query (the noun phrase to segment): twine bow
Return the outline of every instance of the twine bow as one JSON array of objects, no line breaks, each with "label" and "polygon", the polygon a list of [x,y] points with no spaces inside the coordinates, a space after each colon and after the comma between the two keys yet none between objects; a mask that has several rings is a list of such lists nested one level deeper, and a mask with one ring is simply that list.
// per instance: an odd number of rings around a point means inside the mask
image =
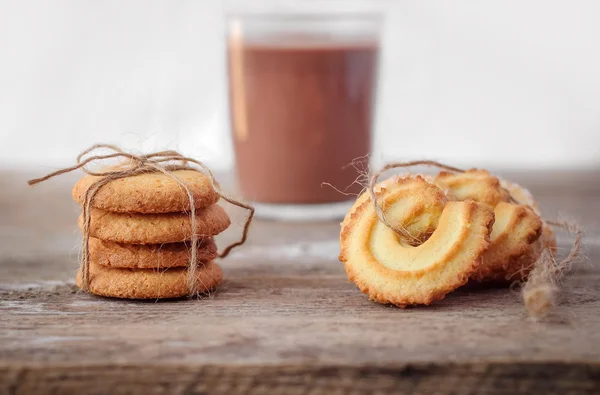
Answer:
[{"label": "twine bow", "polygon": [[[531,317],[537,319],[545,317],[555,304],[555,295],[558,290],[558,284],[579,256],[584,233],[577,223],[565,221],[543,221],[547,224],[564,230],[574,237],[574,241],[568,255],[562,260],[557,262],[552,250],[544,250],[539,258],[535,263],[526,283],[522,286],[522,297],[526,308]],[[390,170],[397,168],[403,168],[421,165],[434,167],[456,173],[465,173],[465,170],[429,160],[416,160],[418,161],[390,163],[370,175],[367,190],[378,217],[380,221],[393,231],[402,236],[410,239],[414,237],[405,229],[394,227],[387,221],[384,211],[378,202],[375,187],[381,175]],[[516,199],[507,191],[512,203],[523,204]]]},{"label": "twine bow", "polygon": [[[196,212],[194,196],[184,182],[179,179],[173,172],[177,170],[193,170],[201,172],[209,178],[212,187],[221,198],[231,204],[248,210],[249,214],[244,225],[241,239],[227,246],[218,256],[222,258],[226,257],[232,249],[245,243],[254,213],[254,208],[250,205],[238,201],[224,194],[210,169],[203,163],[192,158],[186,157],[175,151],[170,150],[156,152],[144,155],[135,155],[124,151],[115,145],[101,144],[96,144],[79,154],[76,161],[76,165],[58,170],[45,176],[27,181],[29,185],[34,185],[56,176],[80,169],[89,175],[103,177],[91,184],[85,192],[83,199],[82,213],[83,217],[83,237],[81,247],[81,259],[80,264],[84,290],[89,291],[90,281],[89,242],[90,233],[91,211],[95,196],[102,187],[112,181],[145,173],[159,172],[172,179],[179,184],[186,193],[190,204],[190,220],[192,233],[191,237],[190,256],[187,278],[190,296],[197,295],[196,283],[197,251],[199,244],[199,236],[195,233],[196,225]],[[128,161],[116,169],[96,172],[88,169],[87,165],[95,162],[115,158],[120,158]],[[113,151],[107,154],[95,154],[95,152],[102,149]],[[190,165],[190,163],[196,165],[199,169]]]}]

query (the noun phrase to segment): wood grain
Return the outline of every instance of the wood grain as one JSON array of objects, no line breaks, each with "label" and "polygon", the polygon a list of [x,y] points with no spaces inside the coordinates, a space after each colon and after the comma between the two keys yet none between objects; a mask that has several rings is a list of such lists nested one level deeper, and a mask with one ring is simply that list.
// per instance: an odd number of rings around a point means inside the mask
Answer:
[{"label": "wood grain", "polygon": [[[589,186],[595,173],[569,177],[571,183],[586,187],[569,191],[551,188],[552,177],[546,176],[546,184],[535,177],[539,189],[534,190],[545,213],[568,209],[588,227],[587,259],[568,280],[558,309],[546,322],[529,321],[516,292],[506,289],[460,289],[433,306],[403,310],[369,302],[346,278],[341,264],[336,261],[338,225],[334,223],[296,224],[256,221],[249,243],[222,263],[226,282],[219,292],[205,299],[158,302],[118,301],[78,293],[72,284],[77,265],[77,206],[70,201],[69,177],[28,190],[23,183],[27,175],[12,173],[0,174],[0,310],[0,394],[71,393],[223,394],[258,393],[321,394],[351,393],[464,394],[600,393],[600,296],[599,190]],[[234,227],[220,241],[221,245],[238,236]],[[558,243],[564,248],[569,239],[562,237]],[[233,223],[244,221],[241,211]]]}]

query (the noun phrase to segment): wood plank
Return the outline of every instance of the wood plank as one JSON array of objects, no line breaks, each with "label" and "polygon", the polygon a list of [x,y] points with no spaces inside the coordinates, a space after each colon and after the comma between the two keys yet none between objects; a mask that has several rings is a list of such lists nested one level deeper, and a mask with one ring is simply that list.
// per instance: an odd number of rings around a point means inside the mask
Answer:
[{"label": "wood plank", "polygon": [[[0,188],[7,192],[0,196],[0,312],[0,393],[230,393],[394,393],[484,393],[488,394],[551,393],[600,393],[600,260],[598,191],[581,181],[587,187],[574,193],[553,194],[547,182],[539,195],[542,208],[555,211],[562,206],[575,207],[590,232],[586,260],[568,280],[556,313],[546,322],[532,322],[526,315],[515,289],[460,289],[434,305],[403,310],[369,302],[347,279],[338,260],[337,223],[291,224],[257,220],[248,244],[221,263],[227,280],[218,293],[202,300],[151,302],[109,300],[77,292],[72,281],[77,265],[76,206],[70,201],[69,178],[28,190],[23,183],[27,176],[10,173],[0,177]],[[223,244],[237,236],[234,229],[219,241]],[[561,238],[561,247],[567,247],[568,238]]]},{"label": "wood plank", "polygon": [[120,365],[73,367],[67,369],[60,367],[43,368],[31,367],[17,371],[0,369],[0,382],[9,384],[7,393],[16,395],[45,393],[54,394],[100,394],[109,393],[115,395],[136,393],[169,395],[176,394],[277,394],[352,395],[375,394],[380,395],[395,394],[434,395],[469,394],[504,395],[525,394],[567,394],[596,395],[600,389],[597,382],[600,371],[600,366],[580,363],[538,363],[518,364],[497,362],[480,364],[432,364],[348,366],[244,366],[208,366],[198,367],[186,365],[152,366],[128,366]]}]

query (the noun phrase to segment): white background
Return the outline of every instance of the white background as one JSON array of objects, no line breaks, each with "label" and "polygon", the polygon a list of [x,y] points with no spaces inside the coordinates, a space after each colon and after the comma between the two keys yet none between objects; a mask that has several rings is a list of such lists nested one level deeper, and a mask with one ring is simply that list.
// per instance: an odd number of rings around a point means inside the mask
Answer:
[{"label": "white background", "polygon": [[[376,3],[386,10],[374,158],[380,160],[423,158],[445,160],[457,165],[514,169],[535,168],[600,168],[600,1],[499,1],[430,1],[408,0]],[[223,2],[213,0],[107,0],[36,1],[0,0],[0,163],[4,166],[56,166],[71,163],[79,150],[97,142],[113,142],[135,150],[174,148],[208,161],[213,167],[226,168],[232,165],[227,107],[224,48]],[[351,7],[344,1],[308,2],[335,8]],[[372,8],[374,1],[356,1],[353,7]]]}]

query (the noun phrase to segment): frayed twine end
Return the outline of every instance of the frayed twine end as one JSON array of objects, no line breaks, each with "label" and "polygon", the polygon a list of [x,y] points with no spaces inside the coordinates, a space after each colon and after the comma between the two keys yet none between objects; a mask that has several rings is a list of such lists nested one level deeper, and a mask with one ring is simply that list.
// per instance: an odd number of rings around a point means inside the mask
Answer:
[{"label": "frayed twine end", "polygon": [[556,262],[553,252],[549,250],[544,250],[535,265],[521,291],[523,301],[529,316],[536,320],[540,320],[548,316],[557,303],[557,296],[560,289],[559,286],[563,278],[571,269],[573,264],[580,255],[582,240],[584,233],[577,223],[570,221],[557,222],[547,221],[548,224],[565,230],[575,237],[572,247],[567,257],[560,262]]},{"label": "frayed twine end", "polygon": [[554,307],[556,303],[556,296],[558,289],[554,284],[540,284],[523,289],[522,294],[523,300],[528,313],[533,319],[538,320],[547,316]]}]

